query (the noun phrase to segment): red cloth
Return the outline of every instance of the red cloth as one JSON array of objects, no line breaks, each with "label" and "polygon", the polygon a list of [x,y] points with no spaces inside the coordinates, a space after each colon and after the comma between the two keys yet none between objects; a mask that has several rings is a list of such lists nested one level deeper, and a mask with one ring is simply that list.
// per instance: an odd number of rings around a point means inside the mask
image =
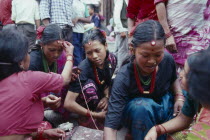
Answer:
[{"label": "red cloth", "polygon": [[40,95],[44,92],[49,92],[51,91],[55,93],[59,93],[63,85],[63,80],[62,76],[54,73],[49,73],[49,74],[41,72],[24,71],[22,72],[16,73],[0,81],[0,96],[1,94],[0,103],[0,136],[3,136],[15,134],[28,134],[36,131],[38,127],[42,121],[44,116],[44,110]]},{"label": "red cloth", "polygon": [[12,6],[12,0],[0,0],[0,21],[1,21],[3,25],[11,24],[15,24],[14,23],[11,19],[12,9],[11,10]]},{"label": "red cloth", "polygon": [[127,9],[127,17],[133,19],[145,20],[148,19],[158,20],[157,14],[156,11],[155,5],[161,2],[165,2],[164,3],[168,1],[169,0],[129,0],[129,3]]}]

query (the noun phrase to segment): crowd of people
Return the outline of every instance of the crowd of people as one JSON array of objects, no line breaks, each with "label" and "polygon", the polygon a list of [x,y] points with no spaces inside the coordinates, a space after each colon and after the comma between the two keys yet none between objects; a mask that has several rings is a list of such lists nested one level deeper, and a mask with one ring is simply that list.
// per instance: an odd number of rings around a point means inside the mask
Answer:
[{"label": "crowd of people", "polygon": [[0,140],[49,139],[60,139],[65,137],[64,130],[57,128],[61,123],[72,122],[77,125],[93,129],[99,129],[104,131],[103,140],[116,140],[118,130],[125,127],[128,131],[125,139],[143,140],[157,140],[210,139],[208,132],[210,128],[209,119],[210,115],[209,70],[210,63],[209,59],[210,55],[210,4],[210,0],[149,0],[145,1],[129,0],[116,0],[113,12],[115,45],[115,52],[110,52],[107,43],[107,35],[102,26],[102,17],[99,13],[99,5],[88,4],[83,0],[29,0],[25,1],[17,0],[0,0],[0,20],[2,27],[0,31],[0,116]]}]

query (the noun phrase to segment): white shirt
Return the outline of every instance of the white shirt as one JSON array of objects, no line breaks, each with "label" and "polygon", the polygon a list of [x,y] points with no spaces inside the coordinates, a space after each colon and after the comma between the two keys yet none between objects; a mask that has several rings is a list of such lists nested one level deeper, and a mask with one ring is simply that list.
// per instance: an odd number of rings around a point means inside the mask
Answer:
[{"label": "white shirt", "polygon": [[[121,11],[123,7],[123,2],[124,0],[115,0],[114,15],[113,15],[115,26],[114,31],[117,32],[123,32],[128,31],[128,29],[123,27],[121,20]],[[126,4],[128,5],[128,0],[125,0]]]},{"label": "white shirt", "polygon": [[12,3],[12,20],[15,21],[16,24],[21,23],[26,23],[35,24],[35,20],[39,20],[40,19],[39,12],[38,2],[35,0],[13,0]]},{"label": "white shirt", "polygon": [[[79,0],[74,0],[73,3],[73,10],[74,8],[73,12],[74,10],[73,14],[73,18],[80,17],[85,18],[85,4]],[[73,30],[73,32],[80,33],[84,33],[84,23],[82,22],[78,22],[74,25]]]}]

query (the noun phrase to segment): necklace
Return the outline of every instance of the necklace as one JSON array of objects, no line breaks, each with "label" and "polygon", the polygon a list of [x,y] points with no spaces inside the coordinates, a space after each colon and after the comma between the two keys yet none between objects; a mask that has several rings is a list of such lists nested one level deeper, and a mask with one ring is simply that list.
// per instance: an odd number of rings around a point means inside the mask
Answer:
[{"label": "necklace", "polygon": [[145,82],[143,79],[140,73],[139,67],[136,65],[136,68],[138,73],[138,77],[139,77],[142,84],[148,86],[151,82],[151,75]]},{"label": "necklace", "polygon": [[42,52],[42,60],[44,68],[44,72],[48,73],[48,72],[52,72],[57,73],[57,63],[55,62],[53,63],[53,67],[52,71],[50,71],[50,69],[47,61],[44,55],[43,50]]},{"label": "necklace", "polygon": [[[144,83],[142,82],[145,86],[147,83],[150,83],[150,87],[149,91],[144,91],[144,90],[141,84],[140,72],[135,60],[134,61],[133,65],[134,67],[134,71],[135,79],[137,83],[137,86],[140,92],[140,93],[145,94],[151,94],[154,90],[155,86],[156,72],[156,68],[152,73],[152,77],[151,75],[150,80],[145,81]],[[146,84],[144,84],[145,82]]]},{"label": "necklace", "polygon": [[[97,84],[101,85],[105,83],[105,80],[100,81],[98,74],[98,72],[96,67],[93,63],[93,70],[95,78]],[[112,68],[111,63],[110,65],[111,61],[110,55],[108,55],[108,62],[109,68]]]},{"label": "necklace", "polygon": [[105,81],[104,80],[100,81],[97,70],[96,66],[94,64],[93,68],[95,79],[97,83],[97,84],[101,85],[105,83]]}]

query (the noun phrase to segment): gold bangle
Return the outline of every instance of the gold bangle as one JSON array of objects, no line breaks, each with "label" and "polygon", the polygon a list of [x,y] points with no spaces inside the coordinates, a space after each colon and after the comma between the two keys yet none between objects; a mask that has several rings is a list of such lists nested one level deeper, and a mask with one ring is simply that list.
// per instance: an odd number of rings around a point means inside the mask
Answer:
[{"label": "gold bangle", "polygon": [[177,99],[177,101],[183,101],[184,102],[186,100],[182,99]]}]

